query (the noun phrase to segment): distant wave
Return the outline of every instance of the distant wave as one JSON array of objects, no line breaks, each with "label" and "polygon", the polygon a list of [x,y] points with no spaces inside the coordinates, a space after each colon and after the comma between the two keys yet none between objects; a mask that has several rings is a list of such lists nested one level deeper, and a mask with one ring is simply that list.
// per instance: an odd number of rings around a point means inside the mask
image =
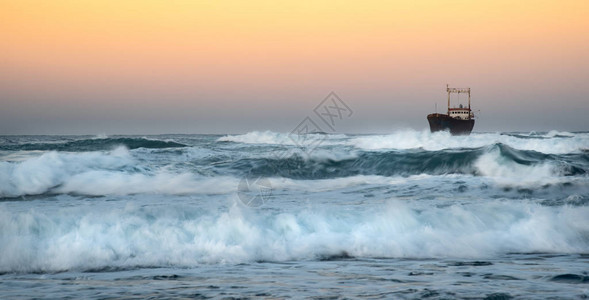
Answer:
[{"label": "distant wave", "polygon": [[418,148],[430,151],[434,151],[447,149],[476,148],[497,144],[504,144],[514,149],[534,151],[549,154],[560,154],[578,152],[585,148],[589,147],[589,134],[583,133],[576,134],[551,132],[544,134],[525,135],[517,134],[487,133],[474,133],[468,136],[452,136],[446,132],[441,132],[431,133],[428,131],[421,131],[405,130],[386,135],[373,135],[354,137],[350,139],[349,144],[360,149],[373,151],[395,149],[414,149]]},{"label": "distant wave", "polygon": [[440,132],[432,133],[428,130],[421,131],[409,130],[399,130],[390,134],[382,135],[354,135],[348,136],[340,134],[327,135],[313,134],[305,136],[304,143],[297,142],[296,137],[292,135],[267,131],[263,132],[252,132],[241,135],[230,135],[219,138],[218,142],[229,142],[251,144],[265,144],[295,146],[305,147],[307,145],[314,147],[318,145],[325,146],[351,146],[361,150],[371,151],[420,149],[434,151],[449,149],[478,148],[500,143],[519,150],[530,150],[550,154],[559,154],[579,152],[589,148],[589,133],[575,133],[551,131],[546,133],[530,133],[526,134],[512,133],[474,133],[468,136],[452,136],[447,132]]},{"label": "distant wave", "polygon": [[254,131],[245,134],[237,135],[227,135],[222,137],[217,140],[219,142],[230,142],[250,144],[262,144],[285,145],[297,146],[303,144],[313,144],[320,142],[336,140],[340,140],[347,137],[345,134],[330,134],[320,133],[304,135],[304,143],[299,139],[297,135],[293,134],[280,133],[269,131]]},{"label": "distant wave", "polygon": [[513,137],[523,138],[544,139],[558,137],[560,138],[575,137],[577,134],[569,132],[565,132],[553,130],[552,130],[548,132],[542,132],[538,133],[533,131],[528,133],[502,133],[502,135],[515,136]]},{"label": "distant wave", "polygon": [[84,139],[66,142],[52,143],[34,143],[16,144],[0,145],[0,150],[19,151],[19,150],[26,151],[36,150],[45,151],[57,151],[80,152],[88,151],[111,150],[118,146],[124,146],[129,149],[146,148],[169,148],[186,147],[186,145],[171,141],[165,141],[143,138],[130,138],[126,137],[116,138],[100,138]]}]

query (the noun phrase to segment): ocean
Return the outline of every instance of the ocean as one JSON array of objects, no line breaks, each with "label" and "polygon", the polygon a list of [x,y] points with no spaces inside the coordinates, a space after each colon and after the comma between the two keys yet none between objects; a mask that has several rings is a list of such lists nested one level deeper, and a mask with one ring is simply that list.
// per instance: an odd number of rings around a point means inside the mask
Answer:
[{"label": "ocean", "polygon": [[222,298],[411,299],[585,299],[589,297],[589,132],[474,133],[469,136],[451,136],[445,132],[400,130],[385,134],[317,134],[297,135],[267,131],[220,135],[81,136],[0,136],[0,299]]}]

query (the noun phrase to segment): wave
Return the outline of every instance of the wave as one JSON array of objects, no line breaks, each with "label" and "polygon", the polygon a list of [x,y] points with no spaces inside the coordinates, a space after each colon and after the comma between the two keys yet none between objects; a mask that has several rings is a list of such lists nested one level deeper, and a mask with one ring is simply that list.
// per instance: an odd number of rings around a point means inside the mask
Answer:
[{"label": "wave", "polygon": [[418,149],[429,151],[437,151],[453,149],[474,149],[497,144],[503,144],[518,150],[534,151],[547,154],[581,153],[589,149],[589,133],[576,133],[552,131],[545,133],[474,133],[468,136],[452,136],[447,132],[438,132],[432,133],[428,130],[419,131],[407,129],[409,130],[399,130],[387,135],[353,135],[349,136],[341,134],[312,134],[306,135],[302,138],[296,135],[273,132],[269,131],[261,132],[256,131],[240,135],[229,135],[219,138],[216,142],[228,142],[259,145],[295,146],[303,149],[307,152],[338,146],[351,147],[358,150],[367,151],[413,150]]},{"label": "wave", "polygon": [[136,138],[122,137],[118,138],[96,137],[98,138],[84,139],[64,142],[44,143],[5,144],[0,146],[0,150],[15,151],[57,151],[80,152],[90,151],[111,150],[119,146],[123,146],[129,149],[146,148],[168,148],[187,147],[187,145],[171,141],[165,141],[143,138]]},{"label": "wave", "polygon": [[349,136],[341,134],[326,135],[322,134],[308,134],[302,139],[295,135],[268,131],[262,132],[255,131],[241,135],[230,135],[219,138],[216,142],[229,142],[249,144],[261,144],[291,146],[298,146],[304,148],[320,146],[350,146],[360,150],[370,151],[423,149],[429,151],[437,151],[449,149],[478,148],[498,144],[503,144],[519,150],[527,150],[550,154],[578,153],[589,148],[589,133],[576,133],[552,131],[545,133],[474,133],[468,136],[452,136],[447,132],[438,132],[432,133],[428,130],[419,131],[407,129],[409,130],[399,130],[387,135],[355,135]]},{"label": "wave", "polygon": [[220,176],[212,178],[202,178],[190,172],[168,172],[165,168],[152,170],[147,167],[139,165],[136,159],[132,157],[128,149],[120,147],[107,153],[97,152],[71,153],[48,152],[36,157],[20,162],[0,162],[0,197],[15,197],[27,195],[36,195],[48,193],[55,194],[68,193],[90,195],[124,195],[142,193],[171,194],[179,195],[192,193],[215,194],[233,192],[239,180],[225,176]]},{"label": "wave", "polygon": [[434,175],[449,174],[473,174],[472,162],[480,155],[481,150],[450,151],[431,152],[417,151],[413,152],[395,151],[379,153],[366,152],[340,159],[336,159],[313,155],[309,157],[304,154],[297,153],[285,158],[245,158],[232,163],[228,167],[261,176],[275,176],[299,179],[321,179],[361,175],[398,176],[406,176],[425,173]]},{"label": "wave", "polygon": [[474,165],[477,171],[480,175],[492,178],[497,183],[504,186],[513,186],[515,182],[519,186],[540,186],[558,183],[562,181],[559,175],[563,174],[563,169],[559,169],[554,162],[546,162],[533,164],[521,159],[514,159],[515,156],[506,155],[505,152],[510,153],[515,152],[507,147],[500,147],[481,156],[476,160]]},{"label": "wave", "polygon": [[568,133],[550,132],[544,135],[532,135],[537,138],[530,138],[530,135],[524,136],[517,134],[483,133],[474,133],[468,136],[452,136],[447,132],[441,132],[431,133],[427,131],[402,130],[388,135],[376,135],[353,137],[346,143],[359,149],[371,151],[390,150],[423,149],[429,151],[437,151],[447,149],[478,148],[488,146],[495,144],[503,144],[515,149],[533,151],[549,154],[555,154],[578,153],[589,147],[589,134],[585,133],[577,133],[579,134]]},{"label": "wave", "polygon": [[9,213],[4,205],[0,205],[0,273],[13,272],[55,272],[71,270],[93,270],[144,267],[193,267],[200,264],[241,263],[268,261],[318,260],[327,257],[432,258],[483,258],[512,252],[525,253],[539,252],[574,253],[585,253],[589,247],[589,225],[586,221],[589,207],[548,207],[523,201],[508,204],[496,200],[482,203],[444,207],[413,208],[410,203],[391,201],[384,205],[367,210],[326,209],[316,208],[281,213],[246,210],[237,204],[224,211],[205,211],[192,205],[143,206],[128,204],[123,208],[101,207],[72,207],[50,212],[35,210]]},{"label": "wave", "polygon": [[541,132],[539,133],[534,131],[527,133],[502,133],[502,135],[514,136],[515,137],[522,138],[527,139],[525,138],[538,139],[545,139],[557,137],[566,138],[571,137],[575,137],[578,133],[576,134],[571,132],[561,131],[552,130],[548,132]]},{"label": "wave", "polygon": [[322,150],[315,151],[309,154],[302,152],[293,152],[288,156],[281,158],[277,158],[271,155],[264,157],[245,158],[220,164],[219,167],[250,173],[254,175],[270,177],[275,176],[298,179],[321,179],[363,175],[394,176],[406,176],[422,174],[436,175],[459,174],[494,176],[498,171],[507,174],[520,170],[524,173],[535,168],[542,168],[546,177],[579,176],[589,173],[589,156],[585,154],[553,155],[531,151],[517,150],[502,144],[494,145],[471,149],[457,149],[434,151],[425,151],[417,149],[370,152],[349,152],[345,155],[336,151],[333,155],[329,156]]},{"label": "wave", "polygon": [[[139,166],[138,161],[128,149],[121,147],[109,152],[65,153],[53,152],[45,153],[39,156],[16,162],[0,162],[0,198],[11,198],[29,195],[58,194],[70,194],[95,196],[145,194],[181,195],[194,194],[231,194],[236,192],[241,176],[222,175],[214,174],[210,177],[202,176],[185,169],[172,170],[169,165],[164,164],[161,168],[149,168]],[[323,180],[293,180],[281,177],[277,174],[271,174],[272,187],[280,189],[291,189],[311,191],[322,191],[367,184],[390,184],[403,181],[401,179],[378,176],[353,176]],[[245,171],[237,174],[246,175]],[[188,152],[193,152],[191,147]],[[203,160],[208,161],[206,156]]]},{"label": "wave", "polygon": [[240,135],[228,135],[217,139],[218,142],[230,142],[250,144],[260,144],[283,145],[298,146],[311,145],[315,145],[323,143],[327,140],[341,140],[347,137],[345,134],[330,134],[322,133],[308,134],[304,135],[304,140],[300,138],[301,136],[293,134],[280,133],[269,131],[254,131]]},{"label": "wave", "polygon": [[[589,172],[589,154],[557,155],[518,150],[501,144],[475,149],[459,149],[436,151],[417,150],[366,152],[331,152],[319,150],[309,154],[294,152],[283,158],[278,158],[271,155],[251,157],[220,159],[211,149],[200,150],[189,147],[177,153],[153,153],[148,150],[136,150],[132,152],[123,147],[107,152],[66,153],[53,151],[11,162],[0,162],[0,198],[46,194],[123,195],[144,193],[180,195],[189,194],[225,194],[234,192],[240,177],[253,176],[309,181],[316,180],[371,177],[395,178],[422,175],[438,176],[443,175],[462,175],[488,178],[503,186],[538,186],[575,181],[569,177],[585,178]],[[158,158],[156,162],[145,161],[154,157]]]}]

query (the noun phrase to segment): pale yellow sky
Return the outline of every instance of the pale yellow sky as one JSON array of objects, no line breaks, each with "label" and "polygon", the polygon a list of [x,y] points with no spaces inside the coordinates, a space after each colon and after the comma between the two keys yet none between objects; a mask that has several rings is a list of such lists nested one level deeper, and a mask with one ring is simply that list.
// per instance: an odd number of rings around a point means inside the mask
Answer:
[{"label": "pale yellow sky", "polygon": [[[445,83],[472,87],[478,107],[488,116],[486,130],[508,130],[502,126],[521,113],[529,113],[528,123],[513,122],[514,131],[542,125],[534,114],[544,113],[566,103],[566,110],[555,116],[563,119],[547,125],[572,130],[588,130],[574,113],[588,112],[589,46],[589,1],[152,1],[52,1],[0,0],[0,39],[3,45],[0,57],[0,82],[4,133],[35,133],[51,129],[58,133],[74,128],[89,131],[140,131],[213,132],[267,129],[289,130],[288,122],[276,124],[279,114],[296,121],[332,90],[357,107],[360,113],[350,131],[383,130],[397,126],[426,127],[425,114],[432,109],[434,102],[443,103]],[[91,126],[71,126],[89,118],[93,120]],[[500,112],[508,104],[514,116]],[[34,122],[24,127],[19,120]]]}]

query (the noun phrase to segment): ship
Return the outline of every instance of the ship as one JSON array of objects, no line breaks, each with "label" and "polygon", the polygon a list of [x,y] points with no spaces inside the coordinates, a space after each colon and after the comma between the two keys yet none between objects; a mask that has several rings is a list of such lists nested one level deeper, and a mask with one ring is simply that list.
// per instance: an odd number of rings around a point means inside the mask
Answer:
[{"label": "ship", "polygon": [[[444,131],[448,131],[453,135],[470,135],[475,123],[474,115],[471,109],[471,94],[470,88],[450,88],[447,84],[448,103],[447,114],[435,113],[429,114],[427,117],[430,127],[430,132]],[[458,98],[462,94],[468,94],[468,106],[464,107],[461,103],[456,107],[450,107],[450,100],[451,94],[458,94]]]}]

